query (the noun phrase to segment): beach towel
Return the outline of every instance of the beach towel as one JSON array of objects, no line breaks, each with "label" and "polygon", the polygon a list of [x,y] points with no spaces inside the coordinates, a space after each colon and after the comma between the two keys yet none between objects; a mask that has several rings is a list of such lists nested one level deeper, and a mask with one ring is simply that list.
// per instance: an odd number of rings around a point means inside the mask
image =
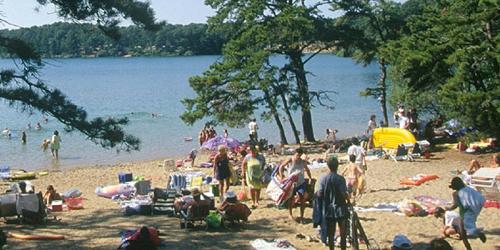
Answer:
[{"label": "beach towel", "polygon": [[407,177],[400,180],[400,184],[403,185],[409,185],[418,186],[428,181],[437,179],[440,178],[436,175],[416,174],[418,175],[416,175],[412,177]]},{"label": "beach towel", "polygon": [[377,203],[372,207],[362,207],[358,206],[354,207],[355,211],[360,212],[394,212],[398,211],[398,204],[394,203]]},{"label": "beach towel", "polygon": [[268,185],[266,191],[267,196],[273,200],[278,207],[283,207],[286,201],[292,196],[293,192],[294,185],[298,180],[298,174],[293,174],[281,181],[274,175],[271,181]]},{"label": "beach towel", "polygon": [[325,162],[323,162],[313,161],[311,165],[310,163],[308,166],[309,169],[316,169],[325,168],[327,167],[327,163]]},{"label": "beach towel", "polygon": [[250,244],[254,249],[259,250],[281,250],[283,249],[294,250],[296,249],[291,243],[284,239],[275,239],[271,240],[261,239],[255,239],[257,240],[250,241]]},{"label": "beach towel", "polygon": [[451,205],[451,202],[446,200],[436,198],[431,196],[425,195],[417,195],[419,196],[414,196],[414,200],[418,201],[425,211],[426,211],[430,214],[434,214],[436,207],[443,207]]},{"label": "beach towel", "polygon": [[120,195],[129,196],[135,192],[134,182],[130,182],[126,183],[123,183],[115,185],[105,186],[101,186],[96,188],[95,192],[98,196],[106,198],[111,198],[114,196],[122,196]]}]

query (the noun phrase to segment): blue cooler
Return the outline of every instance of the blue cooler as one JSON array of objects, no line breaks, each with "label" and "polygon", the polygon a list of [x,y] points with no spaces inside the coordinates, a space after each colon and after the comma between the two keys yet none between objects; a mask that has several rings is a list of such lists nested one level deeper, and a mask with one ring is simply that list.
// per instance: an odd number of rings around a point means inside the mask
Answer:
[{"label": "blue cooler", "polygon": [[132,173],[120,173],[118,174],[119,182],[119,183],[123,183],[132,181],[133,180],[133,176]]}]

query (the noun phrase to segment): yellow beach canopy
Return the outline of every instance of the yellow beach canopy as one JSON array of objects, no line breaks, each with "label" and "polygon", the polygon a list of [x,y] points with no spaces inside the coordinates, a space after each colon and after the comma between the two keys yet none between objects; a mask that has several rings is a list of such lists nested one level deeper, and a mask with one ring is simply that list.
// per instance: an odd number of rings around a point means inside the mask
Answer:
[{"label": "yellow beach canopy", "polygon": [[397,128],[375,128],[373,135],[373,142],[375,147],[378,147],[392,149],[396,149],[399,144],[404,144],[408,143],[415,144],[416,140],[413,134],[409,131],[405,129]]}]

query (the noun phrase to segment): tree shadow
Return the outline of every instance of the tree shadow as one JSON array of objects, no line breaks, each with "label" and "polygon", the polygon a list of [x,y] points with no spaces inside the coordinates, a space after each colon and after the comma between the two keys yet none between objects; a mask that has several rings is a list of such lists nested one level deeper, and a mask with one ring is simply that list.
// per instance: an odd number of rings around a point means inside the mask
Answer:
[{"label": "tree shadow", "polygon": [[[240,248],[247,249],[250,240],[260,238],[276,238],[283,233],[293,234],[293,228],[286,227],[278,228],[273,221],[265,218],[254,220],[250,217],[249,222],[235,227],[222,228],[218,230],[205,230],[205,225],[191,229],[180,229],[180,218],[162,215],[146,216],[139,215],[126,217],[122,215],[119,209],[99,209],[90,214],[81,214],[70,212],[61,212],[62,221],[55,223],[49,223],[45,225],[3,224],[2,228],[4,231],[30,235],[64,235],[66,240],[50,241],[26,241],[8,238],[9,249],[110,249],[118,247],[120,240],[119,232],[127,230],[135,230],[143,225],[158,228],[166,246],[159,249],[229,249]],[[103,245],[104,241],[108,245]]]},{"label": "tree shadow", "polygon": [[385,188],[373,190],[371,190],[367,193],[372,193],[384,191],[393,192],[404,191],[409,190],[412,188],[410,187],[401,187],[397,188]]}]

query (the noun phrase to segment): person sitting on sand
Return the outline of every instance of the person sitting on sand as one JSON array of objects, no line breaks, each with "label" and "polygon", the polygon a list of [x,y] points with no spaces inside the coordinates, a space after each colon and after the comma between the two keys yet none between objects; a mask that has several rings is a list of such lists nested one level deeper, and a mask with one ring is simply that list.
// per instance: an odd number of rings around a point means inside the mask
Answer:
[{"label": "person sitting on sand", "polygon": [[356,157],[355,155],[349,155],[349,159],[350,163],[348,166],[346,166],[341,174],[343,176],[346,178],[348,191],[350,193],[354,196],[353,197],[357,195],[361,195],[361,188],[360,184],[362,184],[363,183],[358,183],[359,178],[364,174],[364,172],[360,167],[360,166],[355,163]]},{"label": "person sitting on sand", "polygon": [[49,185],[43,197],[44,203],[48,206],[52,204],[52,201],[57,200],[62,200],[61,195],[58,193],[56,191],[52,185]]},{"label": "person sitting on sand", "polygon": [[289,217],[294,220],[293,214],[294,200],[295,195],[298,194],[300,202],[300,216],[298,220],[301,223],[303,223],[303,219],[306,201],[304,197],[306,193],[307,182],[305,180],[305,172],[311,180],[312,178],[311,173],[308,167],[309,162],[303,158],[304,152],[302,148],[297,148],[294,155],[279,166],[279,175],[281,179],[284,179],[284,170],[288,165],[288,177],[294,174],[298,174],[298,179],[294,189],[292,193],[292,197],[288,205],[289,211]]},{"label": "person sitting on sand", "polygon": [[247,221],[249,216],[251,213],[251,211],[245,204],[241,203],[237,200],[236,194],[233,190],[228,190],[225,195],[225,199],[218,209],[218,211],[224,213],[225,218],[230,221],[238,220]]},{"label": "person sitting on sand", "polygon": [[482,242],[486,242],[486,238],[485,234],[476,227],[476,221],[484,205],[485,200],[481,193],[470,187],[465,185],[460,177],[454,177],[451,181],[450,188],[454,190],[452,195],[453,199],[453,204],[445,208],[445,210],[449,211],[453,210],[458,207],[460,215],[463,220],[464,228],[466,232],[467,237],[471,237],[478,236]]},{"label": "person sitting on sand", "polygon": [[465,230],[464,229],[463,222],[460,216],[460,214],[455,211],[445,211],[442,207],[437,207],[433,215],[437,218],[441,218],[443,222],[443,226],[441,232],[443,238],[449,237],[458,236],[458,238],[463,240],[464,246],[468,249],[470,249],[470,245],[467,239]]}]

